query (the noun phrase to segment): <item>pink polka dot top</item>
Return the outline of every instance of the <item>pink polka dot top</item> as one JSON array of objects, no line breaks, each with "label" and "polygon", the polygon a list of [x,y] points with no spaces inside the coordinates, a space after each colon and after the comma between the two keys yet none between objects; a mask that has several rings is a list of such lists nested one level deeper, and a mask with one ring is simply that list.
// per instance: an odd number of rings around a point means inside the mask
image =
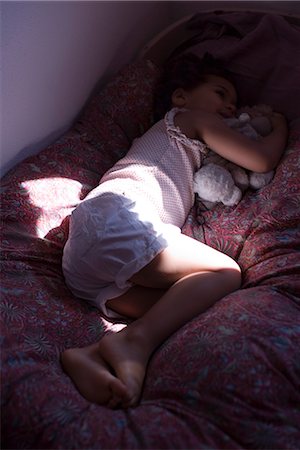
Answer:
[{"label": "pink polka dot top", "polygon": [[201,141],[189,138],[183,134],[179,128],[174,125],[174,118],[176,113],[184,109],[173,108],[166,114],[164,118],[155,124],[143,135],[139,138],[135,139],[132,146],[125,157],[119,160],[102,178],[94,195],[109,192],[123,195],[132,200],[142,199],[144,205],[148,203],[150,208],[155,208],[162,222],[174,225],[181,228],[194,202],[193,175],[201,166],[202,158],[207,152],[206,145]]}]

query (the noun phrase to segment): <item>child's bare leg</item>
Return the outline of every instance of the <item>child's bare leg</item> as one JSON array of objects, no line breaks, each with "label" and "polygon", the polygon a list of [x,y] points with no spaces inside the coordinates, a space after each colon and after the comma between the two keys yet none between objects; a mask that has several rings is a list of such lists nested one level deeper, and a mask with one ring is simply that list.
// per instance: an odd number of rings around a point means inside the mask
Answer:
[{"label": "child's bare leg", "polygon": [[162,297],[166,290],[167,289],[159,289],[151,288],[139,285],[135,285],[124,294],[119,297],[106,301],[106,306],[111,309],[118,313],[131,319],[136,319],[142,316]]},{"label": "child's bare leg", "polygon": [[[123,407],[135,405],[139,399],[148,362],[155,349],[184,324],[206,310],[222,297],[239,288],[241,279],[239,266],[229,257],[209,247],[183,235],[182,234],[175,246],[169,247],[156,257],[152,262],[133,277],[133,281],[141,285],[161,289],[169,288],[157,302],[141,317],[118,333],[106,336],[97,344],[93,345],[88,356],[86,349],[75,349],[69,351],[73,358],[72,352],[77,351],[75,358],[79,362],[68,371],[83,396],[88,382],[91,393],[95,389],[95,397],[88,400],[107,404],[112,407],[120,401]],[[118,390],[115,386],[111,391],[110,401],[102,402],[96,394],[101,387],[106,389],[106,379],[101,376],[97,377],[95,366],[89,361],[94,361],[99,355],[119,382]],[[81,379],[78,375],[80,370],[85,373],[85,377]],[[111,300],[111,306],[118,310]],[[101,362],[101,371],[105,367]],[[84,362],[80,356],[85,355]],[[122,390],[126,386],[126,393]],[[95,383],[95,379],[100,380]]]}]

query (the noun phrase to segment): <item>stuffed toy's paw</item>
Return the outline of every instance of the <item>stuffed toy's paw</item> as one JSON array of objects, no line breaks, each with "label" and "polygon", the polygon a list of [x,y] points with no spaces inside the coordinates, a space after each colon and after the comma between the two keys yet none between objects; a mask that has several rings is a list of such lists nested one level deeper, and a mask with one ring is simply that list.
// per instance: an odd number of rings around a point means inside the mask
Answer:
[{"label": "stuffed toy's paw", "polygon": [[251,188],[257,190],[262,188],[269,184],[272,179],[274,175],[274,171],[268,171],[270,172],[262,173],[250,172],[249,177],[249,184]]},{"label": "stuffed toy's paw", "polygon": [[221,166],[211,163],[204,166],[197,171],[194,176],[194,189],[201,199],[208,202],[213,202],[212,207],[216,202],[220,202],[227,206],[234,206],[239,202],[242,196],[241,190],[236,186],[232,177],[228,170]]}]

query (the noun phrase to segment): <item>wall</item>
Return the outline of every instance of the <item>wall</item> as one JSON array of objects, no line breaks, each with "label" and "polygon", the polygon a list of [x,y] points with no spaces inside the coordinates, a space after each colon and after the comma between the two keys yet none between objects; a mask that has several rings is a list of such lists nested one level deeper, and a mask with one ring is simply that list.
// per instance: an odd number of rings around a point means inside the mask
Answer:
[{"label": "wall", "polygon": [[229,1],[225,0],[213,1],[187,1],[183,0],[181,1],[172,2],[171,13],[173,20],[179,19],[184,16],[196,13],[199,11],[208,10],[220,9],[220,10],[228,8],[235,9],[253,9],[263,11],[267,11],[282,12],[286,14],[300,14],[300,2],[296,0],[292,1],[280,1],[276,0],[262,1]]},{"label": "wall", "polygon": [[234,7],[268,9],[300,14],[300,1],[246,1],[242,2],[230,1],[102,1],[95,2],[73,1],[34,1],[18,2],[2,1],[0,5],[1,11],[1,98],[0,131],[1,171],[2,175],[11,167],[25,157],[38,151],[57,139],[61,134],[69,128],[99,80],[102,84],[123,65],[133,59],[137,53],[150,38],[174,21],[183,16],[207,9]]},{"label": "wall", "polygon": [[25,157],[36,152],[55,140],[68,129],[87,99],[99,79],[104,82],[123,65],[133,59],[141,47],[155,34],[171,22],[169,2],[137,2],[133,1],[81,2],[1,2],[1,63],[2,67],[1,90],[1,175]]}]

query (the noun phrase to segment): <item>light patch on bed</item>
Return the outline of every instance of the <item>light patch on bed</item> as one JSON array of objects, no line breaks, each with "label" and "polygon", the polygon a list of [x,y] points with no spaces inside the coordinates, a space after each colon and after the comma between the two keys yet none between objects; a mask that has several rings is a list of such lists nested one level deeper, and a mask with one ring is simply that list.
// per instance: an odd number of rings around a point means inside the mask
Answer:
[{"label": "light patch on bed", "polygon": [[78,181],[63,177],[55,177],[51,178],[42,178],[34,180],[27,180],[21,183],[21,187],[23,191],[23,195],[29,197],[29,202],[35,209],[34,220],[36,220],[36,231],[38,236],[42,238],[46,237],[49,232],[54,228],[58,227],[61,223],[73,210],[81,200],[83,185]]},{"label": "light patch on bed", "polygon": [[79,202],[83,185],[78,181],[62,177],[55,177],[51,178],[42,178],[35,180],[28,180],[20,184],[26,190],[29,196],[31,203],[35,206],[43,209],[55,206],[56,207],[67,207]]}]

